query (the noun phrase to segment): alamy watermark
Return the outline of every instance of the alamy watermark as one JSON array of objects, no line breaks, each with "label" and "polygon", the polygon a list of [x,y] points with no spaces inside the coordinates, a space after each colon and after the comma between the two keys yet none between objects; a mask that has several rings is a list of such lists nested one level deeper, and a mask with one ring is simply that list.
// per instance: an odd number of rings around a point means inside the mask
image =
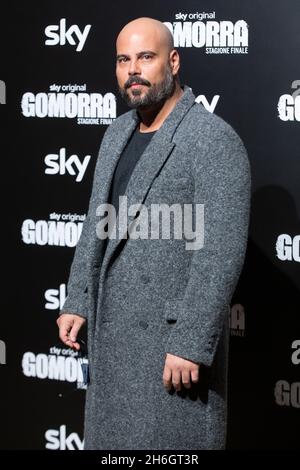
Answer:
[{"label": "alamy watermark", "polygon": [[127,200],[127,196],[119,196],[119,212],[117,216],[115,207],[110,203],[101,204],[97,207],[96,216],[101,218],[96,227],[97,236],[101,239],[111,238],[112,239],[126,239],[128,234],[130,239],[147,239],[156,240],[160,238],[168,240],[172,238],[171,228],[173,228],[173,233],[174,239],[185,239],[186,243],[185,250],[198,250],[204,247],[204,204],[184,204],[176,203],[169,205],[164,203],[156,204],[151,204],[149,208],[142,204],[133,204],[128,207]]},{"label": "alamy watermark", "polygon": [[0,80],[0,104],[6,104],[6,85],[4,81]]},{"label": "alamy watermark", "polygon": [[6,364],[6,343],[2,340],[0,340],[0,365],[2,365]]}]

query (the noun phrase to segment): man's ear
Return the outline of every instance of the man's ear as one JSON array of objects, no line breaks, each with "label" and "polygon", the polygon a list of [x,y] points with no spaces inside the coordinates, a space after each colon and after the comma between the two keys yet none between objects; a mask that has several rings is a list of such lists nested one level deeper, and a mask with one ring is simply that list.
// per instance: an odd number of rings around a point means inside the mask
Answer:
[{"label": "man's ear", "polygon": [[175,75],[178,73],[180,66],[180,57],[178,52],[177,49],[173,49],[170,51],[169,60],[170,65],[173,75]]}]

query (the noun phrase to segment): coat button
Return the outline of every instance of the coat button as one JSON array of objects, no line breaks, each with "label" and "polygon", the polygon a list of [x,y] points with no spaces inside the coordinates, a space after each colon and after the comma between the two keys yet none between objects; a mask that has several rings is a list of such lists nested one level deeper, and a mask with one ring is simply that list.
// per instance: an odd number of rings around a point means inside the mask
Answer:
[{"label": "coat button", "polygon": [[149,283],[150,279],[148,275],[142,274],[140,278],[142,283],[146,284]]},{"label": "coat button", "polygon": [[146,329],[148,327],[148,323],[142,320],[140,321],[139,322],[139,326],[144,329]]}]

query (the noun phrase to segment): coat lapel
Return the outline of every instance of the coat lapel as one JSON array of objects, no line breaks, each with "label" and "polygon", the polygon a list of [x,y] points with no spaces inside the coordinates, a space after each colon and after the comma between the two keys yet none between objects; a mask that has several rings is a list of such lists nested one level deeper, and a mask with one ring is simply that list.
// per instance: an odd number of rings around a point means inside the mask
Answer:
[{"label": "coat lapel", "polygon": [[[133,204],[142,204],[145,199],[154,179],[160,171],[163,165],[175,146],[175,142],[172,141],[174,133],[182,120],[195,101],[195,97],[190,87],[184,86],[184,93],[164,122],[160,129],[156,132],[135,166],[127,186],[125,194],[127,197],[127,209]],[[131,114],[131,118],[129,123],[124,130],[123,137],[114,152],[108,168],[102,176],[102,195],[101,199],[107,201],[114,170],[118,160],[129,138],[139,121],[137,110],[133,110]],[[117,238],[109,238],[101,269],[102,276],[104,277],[114,253],[124,236],[126,242],[126,234],[130,227],[132,220],[129,216],[127,225],[120,224],[121,210],[116,219],[116,230]],[[120,231],[117,228],[124,225]]]},{"label": "coat lapel", "polygon": [[[122,127],[122,132],[117,135],[113,147],[104,141],[101,146],[100,154],[99,158],[103,158],[106,164],[102,166],[101,171],[97,180],[97,188],[96,205],[97,207],[108,202],[110,188],[114,172],[117,162],[138,122],[138,117],[131,114]],[[103,240],[97,237],[90,239],[91,246],[90,249],[93,254],[91,258],[92,267],[98,267],[102,265],[103,251],[104,245]]]}]

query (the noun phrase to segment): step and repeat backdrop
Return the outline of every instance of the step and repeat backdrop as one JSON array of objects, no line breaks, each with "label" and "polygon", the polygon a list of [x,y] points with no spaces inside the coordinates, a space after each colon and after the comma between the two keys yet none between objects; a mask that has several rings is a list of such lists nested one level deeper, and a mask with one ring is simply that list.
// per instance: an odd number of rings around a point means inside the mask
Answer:
[{"label": "step and repeat backdrop", "polygon": [[11,2],[0,12],[1,40],[0,83],[2,223],[2,307],[0,329],[1,418],[0,449],[83,449],[84,386],[81,367],[89,359],[65,347],[58,339],[56,318],[66,296],[66,284],[75,247],[80,236],[87,209],[94,169],[101,140],[108,125],[128,109],[119,96],[115,76],[115,39],[121,28],[132,19],[143,16],[153,17],[165,23],[171,31],[181,58],[180,81],[192,88],[198,102],[230,123],[242,138],[248,151],[252,172],[252,206],[247,257],[237,290],[232,300],[230,323],[231,331],[230,349],[228,449],[284,449],[299,448],[300,391],[300,190],[299,178],[300,158],[300,0],[226,0],[126,2],[120,1]]}]

